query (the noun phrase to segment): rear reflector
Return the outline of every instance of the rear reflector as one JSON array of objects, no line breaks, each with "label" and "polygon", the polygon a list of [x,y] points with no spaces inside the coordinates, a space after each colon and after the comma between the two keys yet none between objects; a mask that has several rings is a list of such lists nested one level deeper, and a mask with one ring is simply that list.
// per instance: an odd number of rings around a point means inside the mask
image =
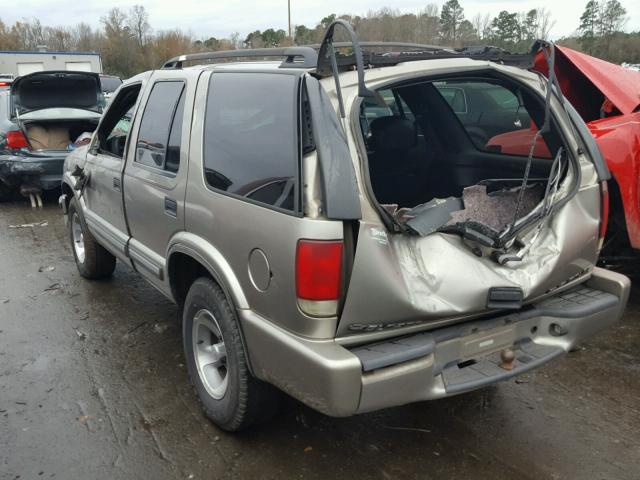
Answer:
[{"label": "rear reflector", "polygon": [[604,243],[605,238],[608,226],[609,208],[609,194],[607,181],[603,181],[600,183],[601,195],[601,213],[599,235],[599,249],[601,249]]},{"label": "rear reflector", "polygon": [[6,133],[7,146],[9,149],[13,149],[28,148],[29,146],[28,142],[24,135],[21,131],[10,131]]},{"label": "rear reflector", "polygon": [[338,300],[340,295],[342,262],[343,246],[343,241],[298,240],[296,262],[296,282],[297,298],[304,300],[319,301]]}]

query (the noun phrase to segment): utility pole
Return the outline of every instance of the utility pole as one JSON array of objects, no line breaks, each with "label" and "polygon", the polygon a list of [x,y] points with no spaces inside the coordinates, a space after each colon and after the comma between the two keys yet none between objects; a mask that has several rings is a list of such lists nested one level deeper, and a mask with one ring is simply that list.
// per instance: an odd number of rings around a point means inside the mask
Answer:
[{"label": "utility pole", "polygon": [[288,30],[289,38],[292,39],[292,34],[291,15],[291,0],[288,0]]}]

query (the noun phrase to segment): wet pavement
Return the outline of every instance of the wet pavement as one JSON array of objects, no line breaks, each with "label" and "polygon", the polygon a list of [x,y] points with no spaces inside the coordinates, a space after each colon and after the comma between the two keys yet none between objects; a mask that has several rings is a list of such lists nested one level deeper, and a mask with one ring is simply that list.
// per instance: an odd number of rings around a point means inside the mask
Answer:
[{"label": "wet pavement", "polygon": [[291,399],[284,400],[280,413],[269,423],[234,436],[218,430],[202,414],[188,380],[181,345],[177,309],[136,274],[119,265],[110,281],[92,282],[82,279],[76,271],[64,223],[57,206],[51,200],[43,210],[33,210],[24,202],[0,204],[0,479],[102,479],[349,478],[640,479],[640,290],[636,287],[623,321],[565,358],[516,380],[454,398],[422,403],[344,419],[327,418]]}]

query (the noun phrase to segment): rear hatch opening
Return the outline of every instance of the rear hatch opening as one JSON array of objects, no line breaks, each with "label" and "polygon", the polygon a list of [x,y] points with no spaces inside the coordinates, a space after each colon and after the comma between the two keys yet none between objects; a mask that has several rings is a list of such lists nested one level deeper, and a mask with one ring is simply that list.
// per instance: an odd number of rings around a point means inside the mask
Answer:
[{"label": "rear hatch opening", "polygon": [[359,119],[366,156],[369,189],[389,230],[423,237],[438,232],[459,235],[477,257],[487,256],[501,265],[522,260],[532,247],[552,212],[567,201],[577,191],[579,172],[547,105],[549,101],[527,87],[493,72],[471,75],[403,82],[378,89],[374,98],[366,98],[360,103]]}]

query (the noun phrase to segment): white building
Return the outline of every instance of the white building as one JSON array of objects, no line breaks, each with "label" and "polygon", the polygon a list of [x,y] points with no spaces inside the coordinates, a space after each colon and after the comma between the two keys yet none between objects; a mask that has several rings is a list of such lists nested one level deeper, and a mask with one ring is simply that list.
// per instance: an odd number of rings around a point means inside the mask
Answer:
[{"label": "white building", "polygon": [[63,70],[74,71],[85,71],[98,73],[102,73],[102,64],[100,55],[97,53],[83,52],[49,52],[44,49],[40,49],[41,51],[0,51],[0,74],[5,75],[12,75],[16,77],[39,71]]}]

